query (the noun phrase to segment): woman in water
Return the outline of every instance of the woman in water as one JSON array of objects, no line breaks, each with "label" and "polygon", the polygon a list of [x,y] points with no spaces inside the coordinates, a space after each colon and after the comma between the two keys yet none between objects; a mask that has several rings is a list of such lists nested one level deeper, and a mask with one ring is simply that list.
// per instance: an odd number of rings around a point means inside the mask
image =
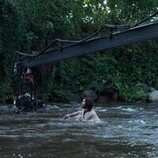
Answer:
[{"label": "woman in water", "polygon": [[82,110],[80,111],[75,112],[70,114],[65,115],[64,118],[65,119],[67,119],[74,118],[78,120],[82,119],[83,120],[87,120],[98,123],[100,122],[100,120],[96,113],[94,109],[92,109],[93,105],[92,104],[92,100],[89,98],[84,98],[82,102],[81,103]]}]

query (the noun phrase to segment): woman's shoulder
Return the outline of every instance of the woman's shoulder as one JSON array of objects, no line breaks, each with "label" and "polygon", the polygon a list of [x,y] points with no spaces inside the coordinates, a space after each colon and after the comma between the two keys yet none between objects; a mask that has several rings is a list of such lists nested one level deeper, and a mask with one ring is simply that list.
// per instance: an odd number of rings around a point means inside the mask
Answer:
[{"label": "woman's shoulder", "polygon": [[91,113],[96,114],[96,112],[93,108],[91,111]]}]

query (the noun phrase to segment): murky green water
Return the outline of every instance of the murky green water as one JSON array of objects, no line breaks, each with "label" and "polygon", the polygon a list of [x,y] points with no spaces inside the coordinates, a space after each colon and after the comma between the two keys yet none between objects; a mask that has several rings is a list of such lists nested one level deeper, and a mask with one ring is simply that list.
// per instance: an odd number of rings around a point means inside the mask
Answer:
[{"label": "murky green water", "polygon": [[79,109],[79,105],[72,104],[70,105],[49,105],[43,109],[39,109],[37,112],[16,114],[13,111],[15,110],[12,105],[0,105],[0,158],[72,158],[146,158],[158,158],[158,104],[149,104],[143,105],[139,104],[125,105],[116,105],[96,106],[95,109],[102,121],[101,123],[97,124],[72,120],[63,120],[62,118],[65,114]]}]

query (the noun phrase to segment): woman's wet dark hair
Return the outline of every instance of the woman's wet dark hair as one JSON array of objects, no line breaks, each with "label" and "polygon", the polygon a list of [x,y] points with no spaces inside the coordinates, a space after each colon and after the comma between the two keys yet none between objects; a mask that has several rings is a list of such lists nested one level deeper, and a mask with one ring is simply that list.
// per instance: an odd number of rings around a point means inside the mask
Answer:
[{"label": "woman's wet dark hair", "polygon": [[85,99],[84,97],[86,105],[88,109],[88,111],[92,111],[91,110],[93,106],[93,102],[91,98],[87,97]]}]

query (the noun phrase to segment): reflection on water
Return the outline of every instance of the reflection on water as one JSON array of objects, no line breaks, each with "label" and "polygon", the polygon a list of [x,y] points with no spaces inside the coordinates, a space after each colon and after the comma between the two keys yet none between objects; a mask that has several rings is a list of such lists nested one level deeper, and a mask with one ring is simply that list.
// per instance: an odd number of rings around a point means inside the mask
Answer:
[{"label": "reflection on water", "polygon": [[38,158],[68,158],[72,157],[77,158],[103,158],[101,157],[110,158],[158,158],[158,106],[155,104],[150,104],[142,105],[138,104],[128,105],[98,105],[95,109],[102,121],[100,124],[93,124],[89,122],[84,122],[73,120],[63,120],[62,118],[65,114],[80,109],[78,104],[69,105],[49,105],[43,109],[38,110],[37,112],[16,114],[13,111],[15,110],[12,105],[0,105],[0,158],[27,158],[31,157]]}]

